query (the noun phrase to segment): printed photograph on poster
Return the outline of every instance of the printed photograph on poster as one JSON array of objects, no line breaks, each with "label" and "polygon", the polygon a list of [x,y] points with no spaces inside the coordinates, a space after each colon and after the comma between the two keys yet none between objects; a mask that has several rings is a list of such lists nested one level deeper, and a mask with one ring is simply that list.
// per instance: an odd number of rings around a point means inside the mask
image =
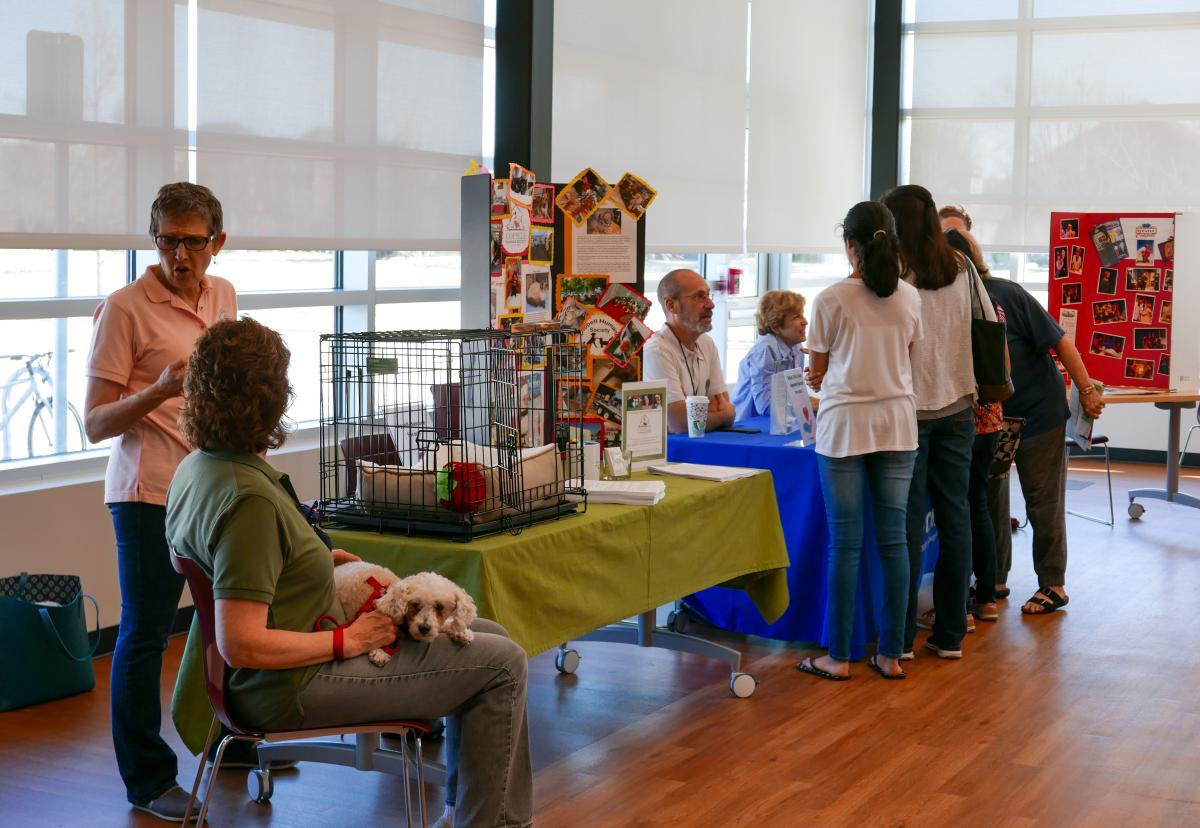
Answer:
[{"label": "printed photograph on poster", "polygon": [[506,217],[510,214],[509,195],[509,179],[493,179],[491,183],[491,217],[494,219],[500,219]]},{"label": "printed photograph on poster", "polygon": [[1174,237],[1173,236],[1159,243],[1159,258],[1170,263],[1173,259]]},{"label": "printed photograph on poster", "polygon": [[1079,226],[1079,218],[1060,219],[1060,239],[1074,239],[1078,238]]},{"label": "printed photograph on poster", "polygon": [[1062,285],[1061,302],[1064,305],[1082,304],[1082,285],[1078,283],[1068,283]]},{"label": "printed photograph on poster", "polygon": [[500,314],[506,312],[505,301],[505,284],[502,278],[491,279],[489,294],[489,319],[495,322]]},{"label": "printed photograph on poster", "polygon": [[1154,261],[1154,252],[1155,242],[1151,239],[1140,239],[1136,241],[1136,252],[1135,261],[1140,265],[1151,265]]},{"label": "printed photograph on poster", "polygon": [[552,224],[554,220],[554,187],[550,184],[534,184],[531,205],[531,219],[533,223]]},{"label": "printed photograph on poster", "polygon": [[503,263],[503,250],[501,242],[501,236],[502,230],[500,222],[492,222],[490,225],[490,271],[497,274],[501,271]]},{"label": "printed photograph on poster", "polygon": [[502,274],[505,286],[505,307],[511,309],[521,309],[524,305],[524,282],[522,276],[523,259],[519,257],[510,257],[505,259]]},{"label": "printed photograph on poster", "polygon": [[552,264],[554,255],[554,230],[551,228],[535,227],[531,231],[531,237],[529,259],[532,263],[547,264]]},{"label": "printed photograph on poster", "polygon": [[[1124,236],[1131,251],[1126,255],[1134,257],[1138,264],[1153,264],[1154,244],[1174,239],[1175,231],[1175,220],[1173,215],[1152,217],[1146,216],[1124,216],[1119,219]],[[1141,243],[1146,241],[1152,242],[1149,253],[1141,252],[1147,247]],[[1147,255],[1151,256],[1148,261],[1141,258]]]},{"label": "printed photograph on poster", "polygon": [[602,445],[605,447],[621,446],[622,424],[616,423],[606,421],[604,433],[604,441]]},{"label": "printed photograph on poster", "polygon": [[1170,355],[1165,353],[1159,356],[1158,367],[1158,374],[1169,375],[1170,371]]},{"label": "printed photograph on poster", "polygon": [[592,168],[585,168],[560,191],[556,199],[556,204],[577,225],[585,221],[599,205],[611,188]]},{"label": "printed photograph on poster", "polygon": [[529,248],[530,230],[529,212],[524,208],[514,203],[510,215],[502,220],[502,247],[506,255],[523,256]]},{"label": "printed photograph on poster", "polygon": [[1146,294],[1135,294],[1134,307],[1132,322],[1136,324],[1147,324],[1154,323],[1155,296]]},{"label": "printed photograph on poster", "polygon": [[531,207],[534,185],[537,179],[531,171],[515,163],[509,163],[509,198],[514,204],[519,205],[527,210]]},{"label": "printed photograph on poster", "polygon": [[498,315],[497,319],[500,330],[512,330],[513,326],[524,322],[524,315],[519,312]]},{"label": "printed photograph on poster", "polygon": [[1103,265],[1107,267],[1113,267],[1121,260],[1129,257],[1120,220],[1113,219],[1108,221],[1097,223],[1091,231],[1092,240]]},{"label": "printed photograph on poster", "polygon": [[1058,246],[1053,248],[1053,275],[1056,280],[1067,277],[1067,246]]},{"label": "printed photograph on poster", "polygon": [[565,342],[554,346],[554,369],[557,376],[562,377],[579,378],[586,382],[590,376],[587,372],[589,349],[581,343],[575,342]]},{"label": "printed photograph on poster", "polygon": [[1158,321],[1163,324],[1170,325],[1171,323],[1172,309],[1172,300],[1160,300],[1159,309],[1159,316]]},{"label": "printed photograph on poster", "polygon": [[666,384],[662,381],[630,382],[622,386],[622,448],[631,454],[634,461],[665,458],[667,429],[666,412]]},{"label": "printed photograph on poster", "polygon": [[[545,337],[538,335],[524,337],[520,350],[520,365],[523,370],[537,370],[544,369],[547,364],[547,346]],[[531,322],[526,315],[525,324]]]},{"label": "printed photograph on poster", "polygon": [[1089,352],[1096,355],[1119,359],[1123,356],[1125,337],[1113,334],[1093,333],[1090,344]]},{"label": "printed photograph on poster", "polygon": [[525,315],[525,321],[531,323],[535,322],[550,321],[551,316],[550,301],[550,269],[544,265],[525,263],[522,267],[522,276],[524,284],[524,294],[523,311]]},{"label": "printed photograph on poster", "polygon": [[579,417],[583,416],[591,390],[585,382],[568,379],[558,379],[557,384],[557,394],[559,418]]},{"label": "printed photograph on poster", "polygon": [[1173,269],[1165,269],[1162,287],[1162,292],[1173,292]]},{"label": "printed photograph on poster", "polygon": [[1147,380],[1152,379],[1155,369],[1155,361],[1151,359],[1126,358],[1125,363],[1125,377],[1130,379]]},{"label": "printed photograph on poster", "polygon": [[546,404],[545,398],[543,372],[539,370],[521,371],[518,375],[519,398],[518,411],[518,429],[522,447],[530,447],[541,445],[545,442],[544,431]]},{"label": "printed photograph on poster", "polygon": [[618,387],[602,383],[596,387],[588,403],[588,410],[601,418],[614,423],[621,423],[621,393]]},{"label": "printed photograph on poster", "polygon": [[610,341],[604,352],[612,359],[615,364],[623,366],[641,350],[645,343],[653,334],[650,328],[641,321],[635,317],[630,319],[618,335]]},{"label": "printed photograph on poster", "polygon": [[1128,321],[1126,302],[1124,298],[1097,302],[1092,302],[1092,317],[1094,325],[1124,323]]},{"label": "printed photograph on poster", "polygon": [[569,438],[572,443],[581,444],[587,442],[604,443],[605,421],[600,417],[584,417],[578,420],[572,420],[569,424]]},{"label": "printed photograph on poster", "polygon": [[554,321],[566,327],[579,329],[587,315],[592,309],[581,304],[573,297],[569,297],[561,303],[558,313],[554,316]]},{"label": "printed photograph on poster", "polygon": [[609,283],[608,275],[590,274],[562,274],[557,277],[556,284],[556,305],[561,306],[567,298],[573,298],[580,304],[591,308],[595,307],[599,299],[603,294]]},{"label": "printed photograph on poster", "polygon": [[621,225],[622,213],[619,208],[611,207],[600,207],[590,215],[586,221],[586,235],[617,235],[621,233]]},{"label": "printed photograph on poster", "polygon": [[598,387],[599,384],[604,383],[620,387],[626,382],[639,381],[641,374],[641,356],[636,356],[623,366],[618,366],[606,355],[597,356],[589,354],[588,363],[588,375],[591,379],[592,388]]},{"label": "printed photograph on poster", "polygon": [[1115,295],[1117,290],[1118,272],[1116,268],[1106,267],[1100,269],[1098,278],[1097,289],[1097,294]]},{"label": "printed photograph on poster", "polygon": [[1158,268],[1150,267],[1131,267],[1126,272],[1126,289],[1133,291],[1158,291],[1160,287],[1160,272]]},{"label": "printed photograph on poster", "polygon": [[642,217],[656,196],[656,191],[643,180],[627,171],[617,183],[617,195],[621,208],[636,221]]},{"label": "printed photograph on poster", "polygon": [[1059,313],[1059,323],[1062,328],[1071,341],[1075,341],[1078,322],[1078,318],[1079,310],[1075,308],[1060,308]]},{"label": "printed photograph on poster", "polygon": [[1140,328],[1133,331],[1134,350],[1166,350],[1167,328]]},{"label": "printed photograph on poster", "polygon": [[580,332],[580,341],[591,349],[591,353],[598,356],[605,355],[605,349],[608,345],[620,332],[620,326],[616,320],[597,310],[592,310],[585,319]]},{"label": "printed photograph on poster", "polygon": [[1073,275],[1081,275],[1083,271],[1084,257],[1084,247],[1080,245],[1070,245],[1069,273]]},{"label": "printed photograph on poster", "polygon": [[630,319],[635,318],[644,320],[651,308],[653,302],[631,287],[624,284],[610,284],[605,290],[597,302],[596,307],[623,324],[627,323]]}]

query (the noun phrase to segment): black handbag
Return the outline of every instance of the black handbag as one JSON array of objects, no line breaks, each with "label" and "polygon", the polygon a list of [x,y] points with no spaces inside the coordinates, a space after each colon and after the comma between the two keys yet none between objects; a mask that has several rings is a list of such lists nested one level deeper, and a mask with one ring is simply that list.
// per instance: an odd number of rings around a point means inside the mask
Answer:
[{"label": "black handbag", "polygon": [[1004,417],[997,438],[992,458],[989,464],[987,476],[992,479],[1002,479],[1007,477],[1020,444],[1020,433],[1026,418],[1014,417]]},{"label": "black handbag", "polygon": [[971,331],[973,363],[979,403],[1001,402],[1012,396],[1014,392],[1008,365],[1006,326],[1004,322],[987,320],[983,312],[982,299],[979,295],[977,274],[973,264],[968,261],[968,271],[967,276],[970,281],[972,298],[972,310]]},{"label": "black handbag", "polygon": [[[22,573],[18,576],[0,579],[0,712],[91,690],[95,682],[91,659],[100,642],[98,606],[92,596],[83,594],[78,576]],[[86,597],[96,610],[94,640],[90,641],[84,614],[83,601]]]}]

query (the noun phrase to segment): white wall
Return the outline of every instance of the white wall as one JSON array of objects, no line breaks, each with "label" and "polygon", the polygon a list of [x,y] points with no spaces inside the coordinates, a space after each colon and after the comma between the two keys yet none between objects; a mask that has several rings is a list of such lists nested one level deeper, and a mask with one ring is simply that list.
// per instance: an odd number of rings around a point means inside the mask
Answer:
[{"label": "white wall", "polygon": [[[80,575],[86,593],[93,595],[100,605],[100,627],[116,626],[119,620],[120,603],[114,535],[109,514],[103,502],[103,473],[89,475],[87,479],[46,488],[0,495],[0,525],[5,526],[0,544],[0,577],[15,575],[22,571]],[[314,447],[286,447],[269,457],[271,464],[289,475],[300,499],[315,498],[319,492],[318,450]],[[185,590],[181,605],[191,605],[191,599]]]}]

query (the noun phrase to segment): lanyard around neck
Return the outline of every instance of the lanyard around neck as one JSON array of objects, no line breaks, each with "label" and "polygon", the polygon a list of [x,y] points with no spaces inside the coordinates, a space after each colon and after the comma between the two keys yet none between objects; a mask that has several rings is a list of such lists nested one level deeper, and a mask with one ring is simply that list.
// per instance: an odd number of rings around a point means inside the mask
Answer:
[{"label": "lanyard around neck", "polygon": [[687,353],[682,344],[676,336],[676,340],[682,355],[684,365],[689,377],[689,385],[692,396],[700,396],[690,364]]}]

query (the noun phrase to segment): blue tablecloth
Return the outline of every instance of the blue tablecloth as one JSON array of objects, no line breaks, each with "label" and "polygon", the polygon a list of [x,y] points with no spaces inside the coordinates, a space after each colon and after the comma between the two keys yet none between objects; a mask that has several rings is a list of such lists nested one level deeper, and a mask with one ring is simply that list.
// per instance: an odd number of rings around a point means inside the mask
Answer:
[{"label": "blue tablecloth", "polygon": [[[814,448],[786,445],[798,441],[799,435],[775,436],[769,435],[769,417],[758,417],[736,424],[762,429],[758,434],[711,432],[699,440],[676,434],[668,437],[667,458],[671,461],[767,469],[772,473],[779,512],[791,564],[787,578],[791,605],[775,623],[767,624],[742,592],[716,587],[688,596],[687,604],[714,624],[728,630],[794,642],[817,642],[827,647],[828,639],[825,623],[828,530],[816,459]],[[877,640],[877,613],[882,601],[882,580],[872,521],[868,509],[852,640],[852,657],[861,658],[865,653],[865,644]],[[936,532],[928,519],[923,571],[930,572],[937,553]]]}]

